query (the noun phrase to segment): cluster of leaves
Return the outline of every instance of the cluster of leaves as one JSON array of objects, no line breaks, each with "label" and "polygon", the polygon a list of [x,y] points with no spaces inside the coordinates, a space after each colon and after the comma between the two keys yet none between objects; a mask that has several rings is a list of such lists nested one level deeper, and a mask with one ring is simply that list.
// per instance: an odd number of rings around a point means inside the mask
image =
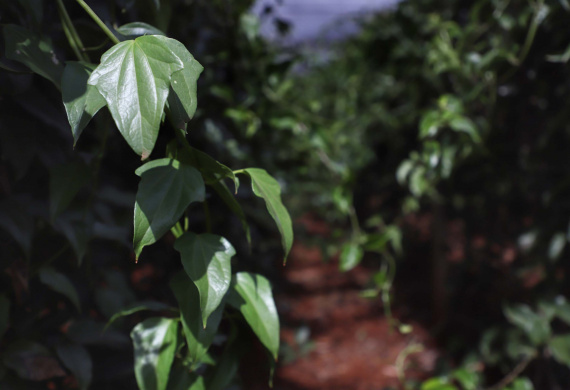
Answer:
[{"label": "cluster of leaves", "polygon": [[[4,282],[0,297],[0,334],[3,338],[0,371],[0,387],[10,389],[35,388],[34,382],[74,378],[79,388],[88,389],[94,377],[100,382],[118,379],[120,388],[128,388],[134,376],[140,389],[223,389],[234,380],[247,331],[240,326],[241,317],[269,352],[272,361],[277,359],[279,347],[279,322],[269,281],[263,275],[242,271],[236,273],[231,261],[238,256],[229,239],[211,233],[217,220],[230,220],[233,212],[245,230],[231,240],[251,241],[248,222],[237,198],[240,174],[251,182],[251,194],[262,198],[280,233],[285,259],[293,241],[291,218],[282,203],[280,184],[262,168],[231,169],[191,145],[186,138],[187,125],[197,110],[197,82],[203,68],[181,42],[167,37],[159,28],[139,21],[111,29],[83,0],[74,3],[79,19],[70,17],[70,4],[32,1],[1,5],[9,23],[3,26],[2,84],[6,85],[2,120],[2,172],[3,182],[0,225],[2,232]],[[128,219],[134,220],[133,247],[136,262],[146,246],[175,239],[173,246],[182,261],[163,267],[171,292],[159,291],[159,300],[138,300],[121,273],[111,268],[126,268],[105,260],[111,254],[128,262]],[[120,373],[104,376],[92,375],[92,354],[102,355],[88,346],[125,349],[124,318],[146,309],[163,314],[140,321],[130,333],[134,349],[134,367],[128,367],[126,380]],[[140,156],[143,164],[134,171],[140,179],[135,196],[132,179],[126,186],[118,185],[137,164],[113,132],[114,124],[132,151]],[[174,4],[156,1],[152,5],[157,27],[166,28]],[[134,4],[118,2],[105,10],[93,5],[105,17],[120,9],[125,13],[138,14]],[[173,256],[163,247],[151,254],[141,256],[143,261]],[[41,284],[68,299],[54,306]],[[214,193],[225,208],[211,213],[208,204]],[[92,50],[82,42],[91,35],[100,40]],[[203,203],[204,215],[199,218],[195,204]],[[100,63],[91,63],[89,57],[102,53]],[[231,179],[236,189],[232,192],[223,180]],[[95,300],[97,311],[85,310]],[[209,354],[210,345],[216,344],[216,353]],[[61,113],[65,109],[68,125]]]}]

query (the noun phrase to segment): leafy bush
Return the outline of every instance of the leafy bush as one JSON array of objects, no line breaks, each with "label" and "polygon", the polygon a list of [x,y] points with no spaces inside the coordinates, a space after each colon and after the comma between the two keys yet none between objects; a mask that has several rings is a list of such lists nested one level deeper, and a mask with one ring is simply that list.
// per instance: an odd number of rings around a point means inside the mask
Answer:
[{"label": "leafy bush", "polygon": [[[0,379],[2,389],[38,388],[37,382],[74,378],[79,388],[108,386],[132,388],[132,366],[116,367],[112,359],[98,368],[116,348],[121,366],[131,353],[123,329],[134,322],[123,317],[135,316],[139,319],[130,333],[134,349],[134,376],[140,389],[223,389],[233,382],[249,331],[241,325],[245,321],[268,351],[270,363],[277,359],[279,346],[279,322],[268,279],[235,263],[236,251],[229,240],[252,242],[246,215],[236,197],[241,177],[252,184],[250,194],[262,198],[280,233],[285,260],[293,242],[292,222],[282,202],[280,184],[262,168],[245,168],[234,171],[193,146],[186,139],[187,124],[197,111],[197,81],[204,68],[180,41],[166,37],[160,29],[168,26],[173,5],[166,1],[151,4],[158,28],[142,22],[133,22],[111,29],[97,14],[109,16],[121,9],[132,16],[137,13],[132,3],[94,4],[97,13],[82,0],[77,0],[79,19],[72,18],[62,0],[51,4],[35,1],[1,5],[9,23],[2,28],[5,44],[2,79],[5,105],[2,120],[3,187],[0,225],[3,229],[2,289],[0,297],[0,335],[4,335]],[[158,265],[149,269],[159,290],[147,293],[142,301],[125,280],[125,271],[131,271],[133,284],[141,285],[140,268],[128,264],[128,219],[134,220],[134,262]],[[231,220],[233,212],[243,228],[239,234],[218,223]],[[183,267],[167,260],[176,257],[166,242],[178,252]],[[87,37],[96,39],[94,48],[87,47]],[[140,316],[141,311],[157,312],[154,317]],[[156,251],[142,249],[161,241]],[[131,150],[141,157],[142,165],[138,166]],[[230,240],[211,232],[226,231]],[[231,179],[236,190],[231,190],[224,180]],[[101,55],[100,64],[89,59]],[[116,136],[120,133],[130,150]],[[132,171],[141,179],[133,180]]]}]

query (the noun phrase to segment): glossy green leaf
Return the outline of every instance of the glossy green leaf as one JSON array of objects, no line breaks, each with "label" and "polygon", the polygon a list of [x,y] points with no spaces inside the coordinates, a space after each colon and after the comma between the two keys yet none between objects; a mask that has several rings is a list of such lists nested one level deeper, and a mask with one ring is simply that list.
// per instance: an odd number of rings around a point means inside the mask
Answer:
[{"label": "glossy green leaf", "polygon": [[550,335],[551,331],[548,321],[545,317],[542,317],[533,311],[529,306],[520,304],[521,305],[515,305],[504,308],[504,313],[508,320],[526,333],[529,338],[534,345],[538,345],[546,341]]},{"label": "glossy green leaf", "polygon": [[556,360],[565,365],[570,366],[570,334],[552,337],[552,339],[548,342],[548,346],[553,355]]},{"label": "glossy green leaf", "polygon": [[293,238],[292,222],[289,214],[287,210],[284,206],[281,199],[281,189],[279,183],[263,169],[253,168],[243,169],[247,175],[251,178],[253,191],[256,196],[263,198],[270,214],[273,218],[281,234],[283,248],[285,253],[284,260],[285,262],[292,246]]},{"label": "glossy green leaf", "polygon": [[254,332],[263,344],[271,353],[275,360],[277,358],[279,347],[279,319],[273,298],[271,285],[267,279],[260,275],[243,272],[239,272],[234,276],[228,299],[229,304],[240,311]]},{"label": "glossy green leaf", "polygon": [[3,294],[0,297],[0,341],[9,327],[10,323],[10,309],[11,303],[9,299]]},{"label": "glossy green leaf", "polygon": [[179,129],[185,129],[186,123],[190,121],[194,115],[197,107],[197,81],[203,69],[202,65],[197,61],[194,58],[182,43],[174,40],[169,40],[168,45],[171,51],[183,61],[183,69],[177,71],[172,74],[171,86],[174,93],[170,93],[168,98],[169,108],[175,107],[178,108],[178,114],[174,122],[175,127]]},{"label": "glossy green leaf", "polygon": [[177,347],[178,323],[176,319],[154,317],[144,321],[135,326],[131,333],[131,337],[133,341],[135,361],[135,376],[140,390],[166,390],[171,367],[174,360]]},{"label": "glossy green leaf", "polygon": [[17,61],[22,63],[29,67],[32,71],[53,82],[59,88],[60,86],[63,67],[56,56],[51,43],[48,39],[40,37],[34,33],[16,25],[6,25],[4,28],[4,33],[6,48],[6,58]]},{"label": "glossy green leaf", "polygon": [[63,72],[61,83],[63,100],[69,123],[70,123],[75,145],[83,130],[87,125],[91,119],[106,103],[104,98],[94,86],[87,84],[88,79],[95,67],[95,65],[82,62],[67,62],[66,66]]},{"label": "glossy green leaf", "polygon": [[112,315],[104,328],[107,328],[120,318],[131,315],[138,312],[143,311],[162,311],[170,309],[170,306],[161,302],[155,301],[143,301],[139,302],[135,302],[124,309]]},{"label": "glossy green leaf", "polygon": [[104,98],[119,130],[132,149],[145,160],[152,151],[157,138],[163,112],[169,92],[171,76],[175,72],[184,68],[182,60],[172,52],[169,45],[176,41],[162,36],[154,35],[140,37],[134,40],[125,41],[115,45],[102,56],[101,63],[90,76],[88,83],[95,86]]},{"label": "glossy green leaf", "polygon": [[203,325],[205,328],[209,315],[216,310],[221,303],[230,285],[231,279],[231,258],[236,254],[235,250],[229,242],[223,237],[211,234],[205,234],[197,235],[190,232],[186,232],[180,237],[176,241],[174,246],[176,250],[180,252],[183,266],[187,274],[197,287],[200,298],[200,303]]},{"label": "glossy green leaf", "polygon": [[74,305],[78,311],[81,311],[81,306],[80,302],[79,297],[75,288],[68,278],[63,274],[57,271],[51,267],[44,267],[39,270],[39,278],[42,283],[49,287],[53,290],[67,297]]},{"label": "glossy green leaf", "polygon": [[144,246],[149,245],[155,242],[174,226],[190,203],[197,201],[203,201],[205,197],[205,186],[201,175],[195,168],[172,159],[165,158],[147,163],[138,169],[136,173],[141,176],[141,179],[136,197],[134,216],[134,246],[136,257],[138,258]]},{"label": "glossy green leaf", "polygon": [[133,22],[121,26],[116,29],[117,32],[129,39],[134,39],[141,36],[150,35],[158,35],[165,36],[165,33],[159,29],[149,24],[142,22]]},{"label": "glossy green leaf", "polygon": [[339,267],[341,271],[345,272],[350,270],[357,266],[360,262],[362,258],[363,254],[362,248],[358,243],[350,242],[351,243],[344,244],[341,251]]},{"label": "glossy green leaf", "polygon": [[24,204],[18,200],[13,198],[9,198],[4,200],[0,201],[0,228],[8,232],[14,240],[21,248],[28,259],[31,251],[33,233],[34,231],[34,222],[33,218],[28,212]]},{"label": "glossy green leaf", "polygon": [[196,287],[185,273],[181,272],[174,277],[170,285],[178,301],[181,314],[181,319],[184,333],[188,347],[188,355],[191,361],[195,365],[203,360],[217,332],[218,327],[222,317],[224,306],[224,302],[209,316],[206,327],[204,329],[200,306],[200,297]]},{"label": "glossy green leaf", "polygon": [[86,390],[89,388],[92,378],[92,363],[91,358],[87,350],[83,346],[76,344],[61,344],[56,346],[56,352],[58,357],[69,370],[77,380],[80,390]]},{"label": "glossy green leaf", "polygon": [[2,352],[2,361],[5,366],[15,371],[23,379],[34,381],[42,381],[56,377],[60,377],[65,376],[65,372],[46,347],[40,344],[25,340],[17,340],[5,347]]},{"label": "glossy green leaf", "polygon": [[50,215],[52,220],[67,208],[80,190],[90,182],[91,172],[88,166],[82,163],[66,163],[54,166],[50,170],[50,180],[49,184],[50,192]]}]

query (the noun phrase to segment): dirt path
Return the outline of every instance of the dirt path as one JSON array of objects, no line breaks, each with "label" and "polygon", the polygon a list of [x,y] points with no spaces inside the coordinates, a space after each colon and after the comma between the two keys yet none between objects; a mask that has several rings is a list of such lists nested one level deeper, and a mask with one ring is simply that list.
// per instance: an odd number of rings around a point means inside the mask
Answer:
[{"label": "dirt path", "polygon": [[438,353],[428,332],[417,324],[413,324],[413,332],[403,335],[391,329],[383,313],[380,301],[361,298],[358,293],[363,290],[370,277],[370,272],[360,266],[345,274],[339,273],[337,262],[324,263],[319,249],[306,247],[298,243],[294,247],[285,271],[286,288],[276,299],[282,323],[282,350],[286,353],[277,366],[274,384],[275,390],[320,389],[382,390],[388,388],[401,389],[396,361],[407,346],[421,344],[424,351],[409,356],[404,365],[406,378],[422,379],[433,370]]}]

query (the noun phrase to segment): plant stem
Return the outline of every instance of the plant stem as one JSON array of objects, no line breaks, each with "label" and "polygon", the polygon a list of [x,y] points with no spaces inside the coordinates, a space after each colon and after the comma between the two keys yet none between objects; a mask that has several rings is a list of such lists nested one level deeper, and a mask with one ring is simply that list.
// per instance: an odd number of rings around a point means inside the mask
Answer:
[{"label": "plant stem", "polygon": [[77,0],[78,4],[86,11],[95,22],[105,33],[114,44],[116,44],[120,43],[119,39],[117,38],[107,26],[96,14],[89,6],[84,0]]},{"label": "plant stem", "polygon": [[69,43],[75,54],[80,61],[90,62],[89,56],[85,53],[85,49],[83,44],[74,26],[64,5],[62,0],[56,0],[58,10],[64,31],[65,34],[68,39]]}]

